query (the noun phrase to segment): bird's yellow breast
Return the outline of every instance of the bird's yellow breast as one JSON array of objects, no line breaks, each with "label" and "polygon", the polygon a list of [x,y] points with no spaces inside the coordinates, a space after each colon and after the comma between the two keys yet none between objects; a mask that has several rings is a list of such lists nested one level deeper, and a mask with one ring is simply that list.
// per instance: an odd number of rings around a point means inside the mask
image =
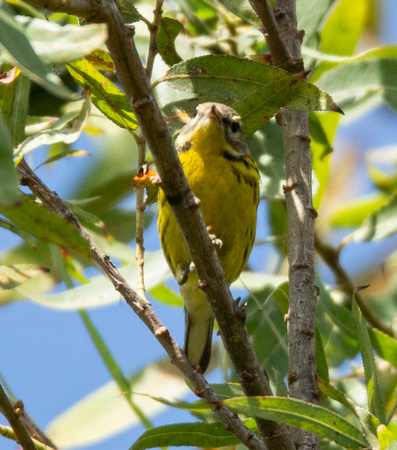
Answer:
[{"label": "bird's yellow breast", "polygon": [[[219,132],[214,127],[214,133],[206,128],[205,133],[196,132],[193,139],[189,142],[189,136],[185,136],[187,144],[187,151],[182,151],[179,155],[186,177],[195,196],[201,200],[200,206],[204,220],[207,226],[211,226],[211,233],[223,242],[222,247],[217,249],[219,258],[229,284],[237,278],[247,262],[255,237],[256,221],[256,212],[259,199],[259,176],[256,164],[249,155],[241,159],[231,159],[225,156],[228,144],[220,137]],[[161,242],[167,260],[176,278],[187,268],[190,262],[190,258],[178,226],[162,191],[160,191],[159,202],[160,211],[158,224]]]}]

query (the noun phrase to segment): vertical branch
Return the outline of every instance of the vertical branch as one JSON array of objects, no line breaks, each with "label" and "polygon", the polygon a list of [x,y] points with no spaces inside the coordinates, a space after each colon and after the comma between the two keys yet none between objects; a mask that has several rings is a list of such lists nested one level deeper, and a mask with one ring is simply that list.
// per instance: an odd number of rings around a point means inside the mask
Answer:
[{"label": "vertical branch", "polygon": [[[313,403],[317,402],[315,343],[315,307],[317,291],[315,284],[314,253],[314,223],[317,214],[312,205],[312,164],[307,111],[294,111],[286,109],[282,113],[281,123],[283,134],[287,182],[285,188],[288,222],[289,294],[288,330],[289,350],[289,396]],[[301,62],[301,36],[297,29],[296,8],[296,0],[276,0],[275,7],[279,28],[284,41],[289,49],[295,65],[291,67],[292,71],[303,70]],[[303,430],[294,429],[293,436],[297,448],[319,448],[319,437]]]},{"label": "vertical branch", "polygon": [[154,15],[153,20],[149,27],[150,35],[149,46],[146,67],[146,72],[149,79],[150,79],[152,74],[155,55],[158,53],[157,41],[157,37],[159,24],[162,16],[162,10],[163,0],[156,0],[156,6],[154,10]]},{"label": "vertical branch", "polygon": [[[314,255],[314,224],[316,213],[312,205],[312,165],[307,112],[284,109],[279,115],[279,123],[282,127],[285,154],[286,176],[286,184],[284,191],[286,198],[288,221],[289,296],[288,329],[289,355],[289,374],[288,379],[290,396],[313,403],[317,403],[315,344],[315,307],[317,292],[315,284]],[[252,3],[265,29],[265,36],[272,54],[272,60],[274,64],[291,72],[299,72],[304,70],[300,51],[302,35],[297,29],[296,0],[275,0],[273,11],[268,0],[253,0]],[[319,437],[313,434],[296,428],[292,431],[296,448],[319,448]]]},{"label": "vertical branch", "polygon": [[[137,265],[137,294],[146,300],[146,296],[144,280],[144,212],[146,207],[144,203],[144,189],[138,188],[136,191],[136,235],[135,239],[136,245],[136,252],[135,256]],[[138,148],[138,168],[141,168],[145,163],[145,157],[146,143],[143,135],[136,136],[136,140]]]},{"label": "vertical branch", "polygon": [[[137,264],[137,293],[144,299],[146,299],[144,280],[144,212],[146,208],[144,201],[144,189],[136,189],[136,236],[135,240],[136,244],[136,254],[135,256]],[[146,72],[148,79],[150,79],[152,74],[154,61],[156,55],[158,51],[157,46],[157,40],[158,28],[162,15],[162,8],[163,0],[157,0],[152,23],[147,24],[150,34],[150,39],[147,59]],[[138,168],[140,168],[146,163],[146,142],[143,134],[138,136],[134,135],[138,148]]]}]

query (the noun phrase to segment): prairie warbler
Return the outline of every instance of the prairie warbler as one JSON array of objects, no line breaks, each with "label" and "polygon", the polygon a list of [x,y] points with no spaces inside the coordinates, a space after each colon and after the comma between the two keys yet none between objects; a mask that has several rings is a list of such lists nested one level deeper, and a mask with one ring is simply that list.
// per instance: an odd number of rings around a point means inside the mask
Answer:
[{"label": "prairie warbler", "polygon": [[[205,223],[217,239],[217,252],[226,277],[229,284],[236,280],[246,264],[254,242],[256,226],[256,216],[259,197],[259,175],[256,163],[251,156],[242,129],[241,117],[231,108],[219,103],[205,103],[198,106],[195,117],[181,129],[175,142],[184,171],[194,195],[201,200],[200,206]],[[210,359],[213,324],[213,317],[204,295],[197,286],[197,275],[170,206],[162,190],[160,190],[158,228],[163,252],[173,274],[179,284],[184,301],[185,315],[185,339],[184,350],[191,362],[203,372],[207,369]]]}]

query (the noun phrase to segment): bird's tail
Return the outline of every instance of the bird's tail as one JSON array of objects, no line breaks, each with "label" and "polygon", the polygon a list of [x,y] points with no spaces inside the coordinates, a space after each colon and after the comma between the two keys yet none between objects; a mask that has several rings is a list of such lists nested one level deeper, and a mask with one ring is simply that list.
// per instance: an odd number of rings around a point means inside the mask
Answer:
[{"label": "bird's tail", "polygon": [[214,320],[208,304],[202,292],[197,287],[196,283],[193,284],[188,282],[180,287],[184,299],[185,311],[185,337],[184,350],[191,362],[195,365],[199,365],[202,373],[204,373],[208,367],[210,361],[213,326]]}]

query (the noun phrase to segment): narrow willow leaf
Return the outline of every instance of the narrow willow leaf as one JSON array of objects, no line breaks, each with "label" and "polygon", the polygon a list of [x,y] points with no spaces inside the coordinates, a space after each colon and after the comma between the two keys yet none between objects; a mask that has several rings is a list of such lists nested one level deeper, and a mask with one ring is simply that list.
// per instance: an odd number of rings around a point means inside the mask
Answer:
[{"label": "narrow willow leaf", "polygon": [[317,327],[315,327],[316,350],[316,357],[317,375],[321,378],[327,382],[329,382],[329,370],[327,360],[325,354],[321,336],[319,332]]},{"label": "narrow willow leaf", "polygon": [[321,391],[330,398],[338,402],[344,406],[359,419],[363,432],[368,440],[372,445],[376,446],[376,430],[380,423],[378,419],[368,411],[360,407],[354,403],[352,399],[328,383],[318,377],[317,384]]},{"label": "narrow willow leaf", "polygon": [[320,290],[320,295],[316,307],[316,325],[320,333],[324,345],[324,349],[327,359],[329,365],[340,365],[347,357],[354,358],[358,351],[358,347],[352,319],[350,311],[342,305],[335,302],[332,298],[320,279],[316,276],[316,284]]},{"label": "narrow willow leaf", "polygon": [[367,447],[368,443],[359,429],[337,414],[325,408],[298,400],[289,398],[275,397],[242,397],[223,401],[223,404],[235,412],[244,414],[251,417],[259,417],[264,419],[277,421],[315,433],[326,439],[330,440],[349,448]]},{"label": "narrow willow leaf", "polygon": [[113,72],[114,72],[114,64],[109,52],[106,51],[102,49],[97,49],[85,58],[94,65],[96,69],[104,71]]},{"label": "narrow willow leaf", "polygon": [[149,294],[157,300],[163,303],[167,304],[171,306],[183,307],[183,299],[181,295],[179,295],[169,287],[166,284],[162,283],[148,290]]},{"label": "narrow willow leaf", "polygon": [[107,117],[120,127],[132,130],[138,128],[138,123],[125,94],[119,89],[107,78],[103,75],[86,59],[82,59],[73,63],[67,65],[68,70],[80,86],[85,90],[89,87],[91,92],[93,104]]},{"label": "narrow willow leaf", "polygon": [[49,127],[25,139],[16,150],[14,156],[17,164],[26,154],[42,145],[50,145],[58,142],[69,143],[75,142],[79,138],[88,118],[91,104],[89,95],[86,95],[85,100],[82,104],[80,111],[71,112],[67,113],[49,126]]},{"label": "narrow willow leaf", "polygon": [[58,76],[47,68],[41,59],[37,56],[25,35],[24,30],[4,9],[0,11],[0,42],[1,58],[3,62],[7,62],[20,68],[22,72],[32,80],[57,97],[68,99],[77,98],[62,82]]},{"label": "narrow willow leaf", "polygon": [[[86,24],[81,26],[72,24],[62,25],[42,19],[32,19],[27,24],[25,28],[26,35],[35,52],[45,64],[51,65],[56,64],[65,64],[80,59],[100,47],[107,39],[107,28],[105,24]],[[48,45],[50,41],[52,45]]]},{"label": "narrow willow leaf", "polygon": [[25,137],[25,125],[28,112],[30,85],[30,79],[21,73],[15,81],[15,88],[13,97],[11,110],[7,121],[8,127],[12,137],[13,146],[15,147],[23,141]]},{"label": "narrow willow leaf", "polygon": [[361,312],[354,298],[353,297],[352,306],[352,315],[363,363],[367,390],[368,403],[369,411],[376,416],[381,423],[386,424],[385,409],[379,387],[376,366],[367,327],[365,323]]},{"label": "narrow willow leaf", "polygon": [[383,205],[385,204],[387,197],[382,194],[377,194],[366,197],[350,200],[346,205],[342,205],[333,212],[330,218],[331,225],[335,227],[359,227],[367,217]]},{"label": "narrow willow leaf", "polygon": [[21,229],[11,222],[0,217],[0,227],[1,227],[9,231],[22,238],[29,247],[33,249],[36,249],[36,245],[37,241],[28,233]]},{"label": "narrow willow leaf", "polygon": [[21,285],[32,278],[36,275],[44,272],[46,274],[47,270],[36,265],[32,264],[15,264],[11,266],[0,266],[0,290],[13,289]]},{"label": "narrow willow leaf", "polygon": [[235,15],[239,17],[253,26],[258,29],[260,28],[260,21],[258,17],[252,8],[248,0],[219,0],[225,7],[227,9]]},{"label": "narrow willow leaf", "polygon": [[320,156],[321,159],[333,152],[333,149],[326,133],[322,125],[322,123],[314,112],[309,112],[309,125],[310,135],[311,139],[322,145],[323,150]]},{"label": "narrow willow leaf", "polygon": [[281,107],[286,106],[292,109],[305,110],[337,110],[332,98],[323,91],[312,85],[304,80],[304,74],[291,74],[281,69],[244,58],[222,55],[209,55],[191,59],[171,67],[165,76],[159,81],[164,81],[170,86],[176,89],[199,94],[201,102],[208,99],[224,103],[234,108],[242,117],[245,135],[249,136],[262,127]]},{"label": "narrow willow leaf", "polygon": [[377,209],[365,219],[361,226],[353,234],[354,241],[376,241],[381,240],[393,235],[397,232],[397,193],[394,193],[381,207]]},{"label": "narrow willow leaf", "polygon": [[321,23],[328,12],[334,0],[321,0],[311,1],[299,0],[296,2],[298,23],[298,29],[303,29],[305,32],[303,43],[308,46],[316,48],[319,40],[319,28]]},{"label": "narrow willow leaf", "polygon": [[[48,435],[59,447],[64,448],[89,445],[110,437],[140,423],[139,417],[133,412],[125,400],[116,383],[111,381],[84,398],[54,419],[49,425],[47,431]],[[171,401],[184,395],[189,391],[181,373],[175,368],[167,358],[149,364],[144,368],[137,371],[128,377],[129,388],[132,392],[141,393],[150,392],[155,396],[163,396]],[[132,399],[147,417],[152,417],[164,410],[166,406],[143,395],[133,394]]]},{"label": "narrow willow leaf", "polygon": [[375,57],[349,63],[341,64],[325,73],[321,77],[315,84],[330,93],[341,108],[346,112],[352,113],[356,110],[362,114],[369,107],[384,101],[393,109],[397,111],[397,77],[394,76],[397,71],[397,58],[392,58],[382,57],[376,58]]},{"label": "narrow willow leaf", "polygon": [[164,62],[169,66],[176,64],[182,61],[182,59],[177,52],[175,45],[175,40],[178,35],[183,29],[183,25],[177,20],[167,17],[163,17],[160,22],[158,33],[158,38],[157,42],[158,48],[159,53]]},{"label": "narrow willow leaf", "polygon": [[390,431],[386,425],[383,424],[378,427],[377,433],[378,431],[379,446],[379,450],[385,450],[387,449],[392,450],[396,448],[397,448],[397,440],[395,440],[393,433]]},{"label": "narrow willow leaf", "polygon": [[8,117],[11,111],[14,95],[16,80],[20,76],[21,72],[20,69],[14,67],[9,70],[2,73],[0,77],[0,108],[2,117],[6,122],[8,119]]},{"label": "narrow willow leaf", "polygon": [[10,134],[1,114],[0,115],[0,137],[1,135],[0,144],[0,177],[1,181],[0,186],[0,205],[9,205],[17,201],[19,197],[18,186],[19,181],[16,168],[14,164],[13,155],[13,147]]},{"label": "narrow willow leaf", "polygon": [[372,345],[379,357],[380,357],[387,361],[394,366],[397,367],[397,343],[396,339],[389,336],[374,328],[368,328],[368,331],[371,342]]},{"label": "narrow willow leaf", "polygon": [[[120,295],[109,281],[103,274],[90,279],[90,283],[56,294],[36,295],[26,293],[30,299],[44,306],[56,309],[65,310],[72,310],[85,309],[104,306],[120,302]],[[148,290],[160,283],[169,272],[169,269],[160,251],[151,254],[145,253],[145,285]],[[131,286],[136,286],[136,263],[134,262],[119,269],[121,274]]]},{"label": "narrow willow leaf", "polygon": [[75,251],[86,258],[90,257],[90,251],[88,243],[82,238],[75,227],[66,218],[62,218],[47,210],[44,205],[35,201],[30,197],[26,195],[22,195],[19,202],[9,206],[0,205],[0,212],[9,219],[17,226],[38,239],[46,242],[50,242],[60,247],[64,247]]},{"label": "narrow willow leaf", "polygon": [[321,31],[321,48],[324,53],[330,53],[338,55],[352,55],[359,39],[366,25],[366,19],[368,7],[368,2],[365,0],[357,0],[354,4],[349,0],[340,0],[328,13],[328,18]]},{"label": "narrow willow leaf", "polygon": [[147,428],[151,428],[152,426],[151,422],[133,398],[131,389],[128,381],[112,353],[95,326],[88,313],[84,310],[80,310],[79,314],[96,348],[114,381],[115,381],[123,395],[123,397],[133,412],[139,419],[142,424]]},{"label": "narrow willow leaf", "polygon": [[211,424],[196,422],[198,423],[183,423],[159,427],[153,429],[146,432],[131,446],[129,450],[143,450],[149,448],[175,446],[191,446],[205,448],[215,448],[239,444],[238,439],[230,432],[226,430],[223,424],[219,423],[211,423]]}]

